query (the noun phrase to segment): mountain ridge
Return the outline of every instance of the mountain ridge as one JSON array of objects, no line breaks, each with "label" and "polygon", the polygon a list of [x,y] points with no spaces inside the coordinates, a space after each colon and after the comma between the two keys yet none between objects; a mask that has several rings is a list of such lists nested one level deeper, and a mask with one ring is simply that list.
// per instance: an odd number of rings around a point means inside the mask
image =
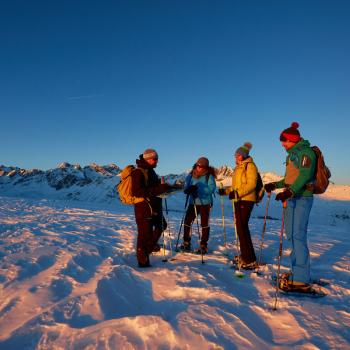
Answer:
[{"label": "mountain ridge", "polygon": [[[120,180],[119,174],[122,170],[119,166],[113,163],[103,166],[93,163],[83,167],[78,164],[73,164],[66,162],[62,162],[55,168],[44,171],[39,169],[24,169],[13,166],[0,165],[0,190],[2,195],[17,197],[32,198],[42,198],[68,200],[74,200],[92,202],[105,202],[109,203],[118,198],[116,187]],[[350,200],[350,186],[342,185],[335,185],[331,184],[325,194],[319,196],[327,199]],[[233,168],[226,165],[216,168],[217,183],[221,183],[225,186],[230,186]],[[168,183],[183,182],[189,170],[179,174],[169,174],[163,177]],[[264,183],[276,181],[283,177],[271,172],[260,173]]]}]

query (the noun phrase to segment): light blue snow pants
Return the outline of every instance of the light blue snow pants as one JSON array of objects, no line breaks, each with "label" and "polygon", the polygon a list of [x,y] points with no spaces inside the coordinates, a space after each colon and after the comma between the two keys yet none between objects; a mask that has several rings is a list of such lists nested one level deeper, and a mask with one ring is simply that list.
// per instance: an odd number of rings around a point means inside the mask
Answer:
[{"label": "light blue snow pants", "polygon": [[307,241],[307,230],[310,212],[313,204],[313,197],[299,197],[295,198],[288,199],[285,220],[285,230],[287,238],[291,246],[291,251],[290,256],[292,276],[293,280],[299,282],[310,283],[310,256]]}]

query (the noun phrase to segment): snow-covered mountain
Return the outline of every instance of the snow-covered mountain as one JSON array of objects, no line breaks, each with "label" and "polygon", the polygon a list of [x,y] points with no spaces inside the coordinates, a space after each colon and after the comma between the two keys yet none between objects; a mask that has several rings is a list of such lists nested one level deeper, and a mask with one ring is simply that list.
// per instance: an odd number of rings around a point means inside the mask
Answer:
[{"label": "snow-covered mountain", "polygon": [[[37,169],[28,170],[10,166],[0,165],[0,191],[1,195],[25,198],[42,198],[60,200],[75,200],[87,202],[106,203],[110,203],[118,198],[115,186],[121,181],[119,175],[122,169],[115,164],[101,166],[94,163],[82,168],[79,164],[71,164],[64,161],[56,168],[45,171]],[[350,200],[350,186],[342,186],[330,185],[329,189],[322,197],[333,199]],[[225,186],[230,186],[233,169],[226,164],[216,169],[217,181]],[[168,183],[183,182],[189,170],[179,174],[170,174],[164,177]],[[278,180],[282,177],[271,172],[261,173],[264,184],[265,183]]]},{"label": "snow-covered mountain", "polygon": [[59,164],[57,168],[46,171],[36,169],[30,170],[22,169],[15,167],[0,166],[0,190],[3,195],[18,197],[33,198],[64,199],[71,199],[92,202],[109,202],[117,197],[115,186],[119,181],[118,175],[121,170],[117,165],[113,164],[106,166],[100,166],[94,163],[83,168],[77,164],[64,163]]}]

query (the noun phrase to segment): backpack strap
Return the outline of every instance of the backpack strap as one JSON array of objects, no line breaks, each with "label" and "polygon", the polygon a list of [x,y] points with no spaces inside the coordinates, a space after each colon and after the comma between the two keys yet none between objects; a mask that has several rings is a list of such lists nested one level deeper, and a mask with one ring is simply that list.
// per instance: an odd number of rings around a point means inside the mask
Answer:
[{"label": "backpack strap", "polygon": [[148,173],[147,169],[141,168],[136,168],[135,170],[140,169],[143,174],[145,179],[145,183],[147,187],[148,181]]}]

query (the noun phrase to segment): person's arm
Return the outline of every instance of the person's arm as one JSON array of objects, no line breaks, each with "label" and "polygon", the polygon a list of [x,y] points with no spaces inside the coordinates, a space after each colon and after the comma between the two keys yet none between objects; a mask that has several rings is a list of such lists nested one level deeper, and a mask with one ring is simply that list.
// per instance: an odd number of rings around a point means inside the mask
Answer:
[{"label": "person's arm", "polygon": [[136,169],[136,170],[132,172],[132,192],[134,197],[149,198],[154,197],[163,193],[167,191],[169,187],[169,185],[165,183],[166,184],[159,184],[155,186],[151,186],[151,187],[146,186],[146,178],[142,170],[140,169]]},{"label": "person's arm", "polygon": [[277,189],[284,188],[285,186],[285,180],[284,178],[276,182],[275,183]]}]

